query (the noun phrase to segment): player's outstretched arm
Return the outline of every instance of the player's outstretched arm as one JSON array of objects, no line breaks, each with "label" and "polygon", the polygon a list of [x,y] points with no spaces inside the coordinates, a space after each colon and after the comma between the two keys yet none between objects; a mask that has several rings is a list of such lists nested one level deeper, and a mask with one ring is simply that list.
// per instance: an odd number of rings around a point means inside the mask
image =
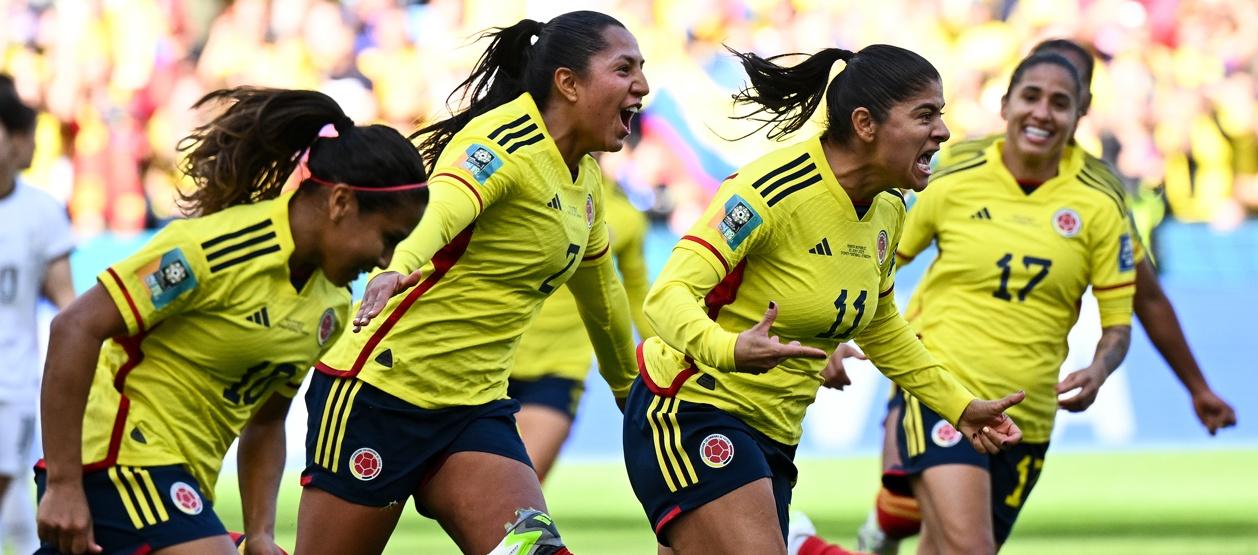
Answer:
[{"label": "player's outstretched arm", "polygon": [[1070,397],[1059,400],[1059,407],[1072,412],[1080,412],[1087,409],[1095,400],[1101,386],[1112,372],[1118,368],[1127,353],[1130,343],[1131,329],[1129,325],[1115,325],[1103,328],[1101,337],[1099,341],[1093,363],[1089,366],[1071,373],[1056,386],[1056,391],[1059,395],[1077,389],[1078,393]]},{"label": "player's outstretched arm", "polygon": [[46,268],[41,293],[59,309],[65,309],[75,298],[71,270],[68,253],[49,262]]},{"label": "player's outstretched arm", "polygon": [[618,403],[623,403],[637,374],[637,369],[629,305],[624,288],[618,278],[610,256],[604,255],[601,260],[592,265],[580,267],[566,283],[576,300],[581,318],[595,351],[600,372],[611,389]]},{"label": "player's outstretched arm", "polygon": [[37,525],[39,537],[66,554],[100,553],[102,549],[94,540],[90,513],[83,487],[81,442],[84,412],[101,347],[107,338],[127,334],[126,323],[108,293],[98,284],[62,311],[52,322],[41,394],[42,435],[47,469],[47,490],[38,508]]},{"label": "player's outstretched arm", "polygon": [[1193,406],[1199,420],[1213,436],[1219,429],[1234,426],[1237,421],[1234,409],[1210,388],[1189,346],[1172,304],[1162,288],[1152,265],[1147,258],[1137,265],[1137,284],[1134,302],[1134,310],[1152,343],[1190,394]]},{"label": "player's outstretched arm", "polygon": [[968,404],[958,420],[957,427],[980,453],[994,454],[1021,441],[1022,433],[1012,419],[1005,414],[1006,410],[1025,399],[1025,393],[1020,391],[997,400],[989,400],[975,399]]},{"label": "player's outstretched arm", "polygon": [[280,394],[273,394],[256,412],[242,431],[239,440],[238,458],[239,480],[245,534],[248,539],[245,546],[248,555],[277,555],[282,553],[275,544],[274,538],[278,489],[282,478],[286,452],[285,420],[292,399]]}]

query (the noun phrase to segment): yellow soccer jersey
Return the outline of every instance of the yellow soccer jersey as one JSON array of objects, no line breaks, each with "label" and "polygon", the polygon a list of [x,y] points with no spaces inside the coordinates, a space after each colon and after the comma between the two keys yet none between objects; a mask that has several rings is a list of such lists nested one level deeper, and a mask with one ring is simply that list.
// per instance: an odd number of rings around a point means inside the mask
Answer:
[{"label": "yellow soccer jersey", "polygon": [[[429,184],[433,199],[415,232],[399,246],[390,269],[407,273],[420,268],[425,280],[410,290],[392,298],[378,317],[359,333],[346,333],[316,367],[332,375],[353,375],[420,408],[478,405],[506,397],[507,379],[519,339],[545,300],[582,267],[610,263],[608,234],[603,215],[603,175],[595,159],[586,155],[575,178],[567,168],[530,95],[525,94],[470,121],[441,152]],[[454,195],[474,212],[472,223],[452,237],[434,256],[426,243],[447,230],[442,225],[458,218],[441,212],[450,204],[443,195]],[[631,353],[625,353],[626,368],[603,370],[619,395],[624,395],[632,378]],[[631,334],[625,321],[625,351],[631,350]],[[621,291],[612,270],[606,276]]]},{"label": "yellow soccer jersey", "polygon": [[[545,303],[534,321],[521,340],[511,372],[511,378],[534,380],[547,376],[554,376],[580,381],[584,380],[593,359],[593,349],[577,311],[576,299],[566,286],[556,291]],[[624,284],[634,322],[643,338],[653,335],[643,319],[642,310],[647,288],[647,273],[643,249],[648,223],[644,215],[635,208],[611,178],[605,178],[606,219],[611,241],[611,251],[614,256]]]},{"label": "yellow soccer jersey", "polygon": [[793,341],[831,351],[840,343],[854,338],[883,372],[911,391],[915,391],[953,423],[973,397],[929,356],[896,310],[893,292],[894,247],[900,236],[905,209],[901,196],[888,192],[877,195],[864,217],[858,218],[853,205],[830,170],[818,136],[805,142],[775,151],[739,170],[723,183],[701,220],[682,238],[647,297],[646,314],[659,336],[643,342],[638,355],[644,380],[655,393],[719,407],[781,443],[798,444],[805,410],[815,398],[825,360],[792,359],[762,375],[733,372],[735,336],[759,322],[772,301],[780,310],[771,332],[785,342]]},{"label": "yellow soccer jersey", "polygon": [[[1149,254],[1145,247],[1142,234],[1136,224],[1131,208],[1131,200],[1121,179],[1113,168],[1106,162],[1084,150],[1084,167],[1088,169],[1085,179],[1089,179],[1091,185],[1106,188],[1122,199],[1127,208],[1133,251],[1137,264],[1142,262]],[[996,134],[977,139],[972,139],[949,145],[941,150],[932,162],[933,167],[940,171],[959,166],[968,161],[974,161],[985,156],[987,149],[994,143],[1005,138],[1005,134]],[[1083,150],[1076,145],[1071,148]]]},{"label": "yellow soccer jersey", "polygon": [[184,464],[201,483],[203,492],[212,495],[223,456],[256,409],[274,393],[292,397],[318,354],[336,338],[346,321],[350,299],[349,289],[335,286],[317,271],[298,292],[291,283],[288,264],[293,249],[286,194],[275,200],[234,207],[204,217],[172,222],[135,254],[107,269],[97,277],[127,323],[127,336],[108,340],[102,349],[86,409],[82,456],[88,472],[117,464],[138,466]]},{"label": "yellow soccer jersey", "polygon": [[898,254],[904,264],[935,240],[940,252],[917,289],[906,314],[930,351],[942,360],[979,396],[998,396],[1024,388],[1027,399],[1008,411],[1029,442],[1048,442],[1057,406],[1054,389],[1067,349],[1067,334],[1077,319],[1080,297],[1090,284],[1099,303],[1102,326],[1130,325],[1135,275],[1134,241],[1123,201],[1107,187],[1099,186],[1082,150],[1068,146],[1057,176],[1026,195],[1000,160],[1001,139],[989,144],[979,155],[953,166],[938,169],[910,212]]}]

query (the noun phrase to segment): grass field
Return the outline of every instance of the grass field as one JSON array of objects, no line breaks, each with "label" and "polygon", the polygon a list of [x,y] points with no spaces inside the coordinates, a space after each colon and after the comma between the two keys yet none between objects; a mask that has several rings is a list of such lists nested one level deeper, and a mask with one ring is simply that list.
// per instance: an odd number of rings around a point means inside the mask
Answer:
[{"label": "grass field", "polygon": [[[1053,554],[1249,554],[1258,555],[1258,450],[1097,454],[1058,453],[1050,456],[1041,478],[1003,554],[1012,555]],[[654,554],[654,541],[644,517],[629,488],[623,467],[617,464],[561,463],[546,488],[547,500],[568,545],[582,555]],[[823,535],[852,548],[855,530],[863,520],[876,491],[876,459],[870,458],[801,461],[801,479],[795,489],[794,508],[808,512]],[[441,554],[458,552],[437,525],[408,509],[386,552],[393,554]],[[282,488],[278,536],[281,546],[293,546],[298,489],[290,476]],[[241,529],[234,477],[222,478],[217,509],[229,528]],[[912,543],[901,552],[914,553]]]}]

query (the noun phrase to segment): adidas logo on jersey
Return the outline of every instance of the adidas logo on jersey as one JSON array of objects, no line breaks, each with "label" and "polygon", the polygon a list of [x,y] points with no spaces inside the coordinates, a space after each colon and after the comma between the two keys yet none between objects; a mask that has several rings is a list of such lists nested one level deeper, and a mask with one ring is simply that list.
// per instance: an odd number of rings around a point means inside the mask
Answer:
[{"label": "adidas logo on jersey", "polygon": [[809,254],[814,254],[826,256],[832,256],[832,252],[827,238],[823,238],[821,242],[814,247],[808,250]]},{"label": "adidas logo on jersey", "polygon": [[988,208],[984,207],[971,215],[971,219],[982,219],[991,220],[992,218]]},{"label": "adidas logo on jersey", "polygon": [[270,322],[267,307],[263,307],[246,318],[249,321],[266,327],[270,327]]},{"label": "adidas logo on jersey", "polygon": [[559,210],[562,210],[562,206],[559,198],[557,194],[547,204],[548,207]]}]

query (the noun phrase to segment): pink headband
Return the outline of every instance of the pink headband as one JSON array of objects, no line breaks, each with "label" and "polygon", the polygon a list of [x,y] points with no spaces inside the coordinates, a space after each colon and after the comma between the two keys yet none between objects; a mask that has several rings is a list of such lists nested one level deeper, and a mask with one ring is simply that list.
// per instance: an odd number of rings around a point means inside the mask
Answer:
[{"label": "pink headband", "polygon": [[[420,189],[427,187],[427,182],[421,182],[387,187],[363,187],[346,184],[344,185],[354,191],[373,192],[393,192]],[[308,162],[310,147],[308,147],[302,152],[299,162],[298,173],[307,179],[323,186],[333,187],[339,184],[315,177],[309,169]],[[320,128],[315,140],[321,138],[336,138],[340,136],[334,124],[329,123]]]}]

